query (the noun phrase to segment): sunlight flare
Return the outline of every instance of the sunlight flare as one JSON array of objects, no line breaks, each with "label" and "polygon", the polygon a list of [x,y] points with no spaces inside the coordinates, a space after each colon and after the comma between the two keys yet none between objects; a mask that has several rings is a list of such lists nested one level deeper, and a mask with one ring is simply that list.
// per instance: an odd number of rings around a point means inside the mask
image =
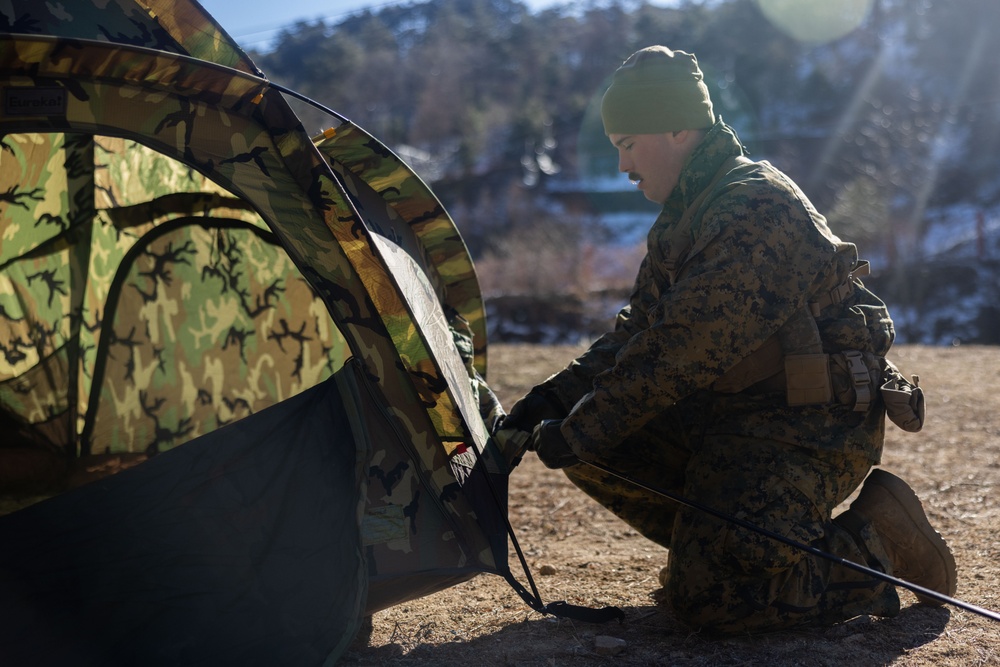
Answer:
[{"label": "sunlight flare", "polygon": [[757,0],[757,4],[766,17],[776,26],[794,38],[802,42],[815,44],[829,42],[844,36],[862,24],[872,7],[872,0]]}]

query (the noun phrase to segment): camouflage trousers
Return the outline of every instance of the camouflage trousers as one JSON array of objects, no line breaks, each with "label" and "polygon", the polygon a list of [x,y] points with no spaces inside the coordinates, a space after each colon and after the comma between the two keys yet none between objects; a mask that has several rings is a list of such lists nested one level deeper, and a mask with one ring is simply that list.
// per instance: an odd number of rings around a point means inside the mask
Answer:
[{"label": "camouflage trousers", "polygon": [[[676,503],[583,463],[564,470],[572,482],[645,536],[669,549],[666,577],[661,577],[666,601],[674,608],[677,618],[692,627],[719,634],[774,630],[806,625],[828,625],[863,614],[893,616],[899,612],[899,599],[894,587],[885,582],[726,521]],[[608,467],[643,482],[845,559],[886,571],[889,562],[881,543],[869,526],[856,537],[831,520],[832,511],[860,485],[872,466],[867,456],[812,450],[778,442],[730,435],[693,436],[685,432],[679,418],[674,429],[662,420],[622,443],[602,460]]]}]

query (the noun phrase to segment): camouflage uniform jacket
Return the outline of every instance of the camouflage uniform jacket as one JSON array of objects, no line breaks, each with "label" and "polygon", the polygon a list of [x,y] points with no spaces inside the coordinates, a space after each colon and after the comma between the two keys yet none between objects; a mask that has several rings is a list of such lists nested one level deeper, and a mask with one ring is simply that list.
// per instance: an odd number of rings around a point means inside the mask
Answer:
[{"label": "camouflage uniform jacket", "polygon": [[[749,391],[727,394],[712,390],[713,384],[728,370],[757,349],[812,298],[850,272],[857,255],[853,245],[841,243],[797,185],[768,163],[744,160],[717,181],[715,176],[731,157],[744,154],[739,138],[720,118],[688,160],[672,193],[647,236],[647,253],[640,266],[629,304],[620,311],[613,331],[599,338],[584,354],[539,387],[570,410],[561,431],[580,456],[595,455],[625,439],[674,405],[693,432],[737,434],[828,450],[865,452],[876,463],[881,455],[884,410],[877,403],[865,414],[836,403],[788,407],[783,392],[759,393]],[[865,324],[865,315],[849,301],[835,307],[836,313],[818,320],[826,352],[847,345],[885,356],[893,336],[888,316]],[[687,250],[672,274],[664,265],[674,243],[683,243]],[[684,212],[711,185],[711,189],[683,229],[677,228]],[[861,342],[835,341],[847,316],[845,331],[862,330]],[[845,247],[851,257],[845,270]]]}]

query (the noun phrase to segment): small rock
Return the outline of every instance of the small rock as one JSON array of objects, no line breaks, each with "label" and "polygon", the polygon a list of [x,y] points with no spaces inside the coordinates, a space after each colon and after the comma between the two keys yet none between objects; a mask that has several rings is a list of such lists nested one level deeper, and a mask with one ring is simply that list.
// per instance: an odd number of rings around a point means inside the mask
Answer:
[{"label": "small rock", "polygon": [[539,574],[543,576],[550,576],[556,574],[557,571],[556,568],[550,565],[546,564],[547,565],[542,565],[539,569]]},{"label": "small rock", "polygon": [[622,639],[614,637],[601,635],[594,638],[594,642],[595,652],[600,655],[611,656],[618,656],[625,652],[628,643]]}]

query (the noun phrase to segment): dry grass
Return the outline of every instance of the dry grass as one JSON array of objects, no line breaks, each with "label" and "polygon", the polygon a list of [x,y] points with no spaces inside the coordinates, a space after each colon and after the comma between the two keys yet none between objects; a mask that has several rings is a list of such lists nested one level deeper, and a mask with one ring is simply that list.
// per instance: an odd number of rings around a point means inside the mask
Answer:
[{"label": "dry grass", "polygon": [[[1000,624],[959,608],[918,606],[909,591],[900,591],[905,610],[895,619],[859,619],[837,627],[713,641],[685,630],[651,595],[667,552],[634,532],[572,487],[559,472],[544,469],[532,456],[511,477],[510,515],[544,600],[621,607],[628,617],[624,624],[593,625],[545,617],[530,610],[500,577],[484,576],[442,592],[377,613],[369,646],[351,651],[342,662],[347,665],[503,665],[536,666],[625,664],[710,666],[723,665],[940,665],[951,667],[1000,664]],[[972,347],[942,348],[899,346],[892,356],[906,374],[919,373],[928,398],[928,423],[919,434],[906,434],[890,425],[883,466],[904,477],[920,495],[932,521],[951,543],[959,565],[959,599],[991,609],[1000,609],[997,582],[1000,578],[1000,518],[994,493],[1000,485],[1000,348]],[[491,381],[506,406],[580,352],[578,347],[491,346]],[[624,640],[624,651],[615,658],[601,651],[596,640],[602,635]]]}]

